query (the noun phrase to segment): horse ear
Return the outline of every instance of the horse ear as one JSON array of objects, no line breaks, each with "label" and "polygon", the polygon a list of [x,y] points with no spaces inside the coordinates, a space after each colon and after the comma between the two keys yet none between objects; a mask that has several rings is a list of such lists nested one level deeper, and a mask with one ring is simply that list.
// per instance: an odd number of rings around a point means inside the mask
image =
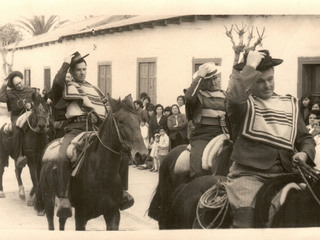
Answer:
[{"label": "horse ear", "polygon": [[110,97],[109,98],[109,103],[111,107],[112,110],[116,109],[117,103],[118,105],[118,101]]},{"label": "horse ear", "polygon": [[128,95],[124,98],[124,102],[126,100],[128,100],[133,102],[132,95],[130,94]]},{"label": "horse ear", "polygon": [[37,98],[37,97],[36,93],[33,93],[32,96],[32,101],[35,102]]}]

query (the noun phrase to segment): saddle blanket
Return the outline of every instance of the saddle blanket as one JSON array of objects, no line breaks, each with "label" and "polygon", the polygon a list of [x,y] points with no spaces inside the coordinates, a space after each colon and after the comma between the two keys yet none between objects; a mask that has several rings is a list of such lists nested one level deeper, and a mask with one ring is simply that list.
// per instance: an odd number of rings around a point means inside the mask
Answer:
[{"label": "saddle blanket", "polygon": [[[202,157],[202,166],[203,170],[209,170],[213,168],[215,160],[220,153],[223,148],[223,144],[225,139],[229,139],[229,135],[227,134],[220,134],[214,138],[208,143],[203,152]],[[174,169],[174,173],[177,174],[190,173],[190,157],[191,145],[188,145],[186,149],[179,156],[176,162]]]},{"label": "saddle blanket", "polygon": [[[96,138],[96,133],[92,131],[93,132],[85,132],[81,133],[74,138],[71,142],[67,149],[67,156],[70,161],[72,164],[72,176],[75,176],[80,169],[80,167],[84,158],[83,154],[81,154],[85,149],[84,150],[86,143],[87,140],[89,144]],[[54,161],[52,162],[57,162],[59,157],[59,152],[63,139],[64,138],[58,138],[60,139],[56,139],[49,144],[46,149],[42,159],[43,162]]]}]

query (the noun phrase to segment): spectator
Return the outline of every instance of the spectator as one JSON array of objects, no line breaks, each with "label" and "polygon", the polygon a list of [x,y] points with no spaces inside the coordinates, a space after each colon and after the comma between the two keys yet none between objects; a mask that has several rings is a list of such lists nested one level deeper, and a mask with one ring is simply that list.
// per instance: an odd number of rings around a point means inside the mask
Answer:
[{"label": "spectator", "polygon": [[158,168],[159,170],[161,165],[163,161],[163,160],[168,153],[170,144],[170,141],[168,136],[164,128],[160,128],[160,137],[158,147],[158,151],[159,163]]},{"label": "spectator", "polygon": [[155,108],[152,104],[148,107],[147,112],[148,115],[147,116],[147,122],[149,126],[150,124],[151,119],[155,114]]},{"label": "spectator", "polygon": [[306,94],[300,99],[299,104],[300,105],[299,108],[300,108],[299,111],[302,116],[305,123],[307,125],[309,121],[308,118],[309,114],[311,110],[312,104],[312,95],[308,94]]},{"label": "spectator", "polygon": [[148,94],[146,92],[142,92],[141,94],[140,92],[140,101],[143,102],[144,97],[148,97]]},{"label": "spectator", "polygon": [[46,101],[47,101],[48,97],[48,95],[47,90],[43,89],[41,97]]},{"label": "spectator", "polygon": [[[150,118],[149,129],[149,136],[154,136],[156,132],[158,134],[161,127],[165,129],[167,129],[167,120],[165,116],[163,114],[163,107],[161,104],[157,104],[155,107],[156,114],[155,114]],[[153,141],[153,139],[151,139],[151,144]]]},{"label": "spectator", "polygon": [[185,115],[180,113],[179,107],[177,104],[173,104],[171,108],[172,110],[172,115],[168,117],[167,122],[169,130],[169,134],[171,142],[171,147],[172,149],[179,145],[188,143],[187,142],[187,128],[188,122]]},{"label": "spectator", "polygon": [[319,112],[320,108],[320,103],[316,102],[312,104],[312,106],[311,110],[318,110]]},{"label": "spectator", "polygon": [[144,97],[142,102],[143,104],[143,109],[146,110],[147,110],[151,103],[151,100],[149,96],[145,96],[147,97]]},{"label": "spectator", "polygon": [[172,107],[168,106],[164,108],[164,115],[168,118],[172,113],[171,108]]},{"label": "spectator", "polygon": [[317,119],[319,119],[320,115],[320,111],[316,110],[311,110],[308,117],[308,125],[306,127],[309,133],[313,135],[313,137],[316,133],[315,134],[315,129],[314,127]]},{"label": "spectator", "polygon": [[146,109],[145,111],[143,108],[143,105],[141,101],[140,100],[136,100],[135,102],[134,100],[134,105],[136,110],[138,114],[141,118],[142,120],[147,121],[148,117],[148,113]]},{"label": "spectator", "polygon": [[144,141],[144,143],[146,147],[147,149],[149,145],[149,133],[148,135],[149,130],[148,126],[145,120],[146,119],[142,119],[140,123],[141,134]]},{"label": "spectator", "polygon": [[177,103],[179,107],[180,111],[180,113],[186,115],[185,106],[185,97],[181,95],[177,97]]},{"label": "spectator", "polygon": [[158,172],[160,166],[159,161],[159,156],[158,147],[160,139],[160,135],[161,134],[157,133],[154,136],[154,140],[152,144],[150,155],[153,159],[153,167],[149,170],[153,172]]}]

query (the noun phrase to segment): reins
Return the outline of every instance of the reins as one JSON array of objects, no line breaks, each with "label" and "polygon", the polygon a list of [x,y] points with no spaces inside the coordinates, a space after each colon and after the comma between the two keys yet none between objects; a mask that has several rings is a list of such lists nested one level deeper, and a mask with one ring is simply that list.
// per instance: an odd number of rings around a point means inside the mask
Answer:
[{"label": "reins", "polygon": [[307,179],[307,177],[312,179],[314,182],[319,180],[319,171],[316,170],[312,168],[305,163],[299,160],[295,160],[296,166],[298,168],[299,172],[307,186],[310,192],[315,200],[318,204],[320,207],[320,201],[312,189]]}]

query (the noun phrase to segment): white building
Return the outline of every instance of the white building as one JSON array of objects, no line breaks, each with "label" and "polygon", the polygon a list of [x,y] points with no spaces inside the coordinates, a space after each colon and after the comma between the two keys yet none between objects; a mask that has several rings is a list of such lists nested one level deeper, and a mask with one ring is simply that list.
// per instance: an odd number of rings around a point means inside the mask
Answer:
[{"label": "white building", "polygon": [[[232,24],[254,26],[261,30],[266,27],[263,48],[269,49],[272,57],[285,59],[283,63],[275,68],[276,92],[280,94],[290,94],[298,97],[307,92],[320,96],[320,16],[312,15],[271,15],[267,16],[249,15],[215,15],[161,16],[150,16],[120,17],[111,19],[104,16],[67,26],[37,37],[32,38],[21,42],[15,54],[14,69],[24,72],[26,81],[31,83],[31,87],[48,88],[63,61],[64,57],[78,51],[82,54],[91,53],[86,59],[88,65],[87,80],[92,83],[97,85],[105,92],[109,92],[114,98],[123,97],[131,93],[134,99],[138,98],[138,94],[145,91],[150,95],[153,103],[160,103],[166,106],[175,103],[177,96],[183,94],[183,89],[190,85],[193,73],[202,62],[213,61],[222,66],[221,83],[222,89],[226,89],[231,71],[234,55],[231,42],[225,33],[225,25],[229,28]],[[237,43],[238,38],[234,35]]]}]

